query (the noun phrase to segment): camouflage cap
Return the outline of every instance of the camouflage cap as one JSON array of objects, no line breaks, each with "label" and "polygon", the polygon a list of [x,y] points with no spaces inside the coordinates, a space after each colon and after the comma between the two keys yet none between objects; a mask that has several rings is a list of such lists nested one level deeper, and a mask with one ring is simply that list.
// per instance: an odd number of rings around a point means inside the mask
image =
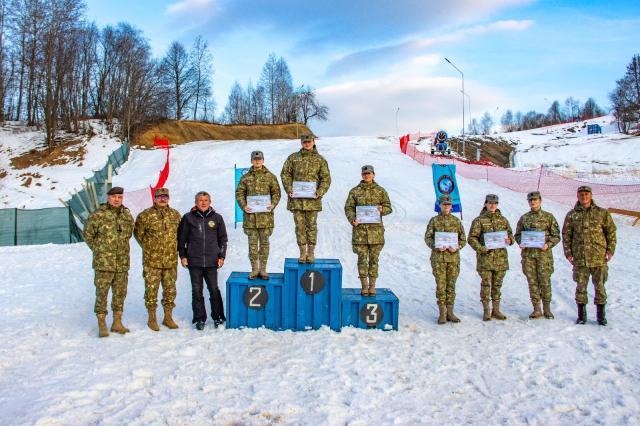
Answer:
[{"label": "camouflage cap", "polygon": [[539,191],[532,191],[527,194],[527,199],[528,201],[536,199],[541,199],[541,195]]},{"label": "camouflage cap", "polygon": [[251,154],[251,159],[252,161],[258,159],[264,159],[264,156],[262,151],[256,150],[258,151],[253,151]]},{"label": "camouflage cap", "polygon": [[165,196],[169,196],[169,192],[168,188],[156,188],[154,191],[154,197],[158,197],[163,195]]},{"label": "camouflage cap", "polygon": [[109,195],[119,195],[124,193],[124,189],[121,187],[113,187],[106,193]]},{"label": "camouflage cap", "polygon": [[497,203],[499,202],[499,198],[498,195],[494,194],[487,194],[485,198],[485,203]]},{"label": "camouflage cap", "polygon": [[583,186],[578,187],[577,192],[592,192],[592,191],[591,187],[587,185],[583,185]]},{"label": "camouflage cap", "polygon": [[444,194],[439,197],[439,204],[448,205],[452,205],[452,199],[450,195]]},{"label": "camouflage cap", "polygon": [[309,134],[303,134],[305,135],[301,135],[300,140],[301,138],[301,142],[310,141],[314,141],[315,139],[315,137],[313,135]]},{"label": "camouflage cap", "polygon": [[372,165],[365,165],[361,167],[361,172],[362,174],[367,173],[375,173],[374,168]]}]

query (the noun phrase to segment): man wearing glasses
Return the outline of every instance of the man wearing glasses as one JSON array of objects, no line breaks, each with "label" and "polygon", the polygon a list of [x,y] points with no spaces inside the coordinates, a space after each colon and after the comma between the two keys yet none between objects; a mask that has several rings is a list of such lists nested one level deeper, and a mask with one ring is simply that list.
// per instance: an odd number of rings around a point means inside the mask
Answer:
[{"label": "man wearing glasses", "polygon": [[156,315],[158,290],[162,284],[162,304],[164,312],[164,317],[162,324],[171,329],[179,328],[172,318],[172,312],[175,306],[178,255],[177,244],[177,232],[181,217],[180,213],[169,206],[169,190],[165,188],[156,188],[154,192],[154,205],[140,213],[135,221],[134,236],[142,248],[143,256],[143,276],[145,283],[144,305],[148,311],[148,327],[154,331],[159,331]]}]

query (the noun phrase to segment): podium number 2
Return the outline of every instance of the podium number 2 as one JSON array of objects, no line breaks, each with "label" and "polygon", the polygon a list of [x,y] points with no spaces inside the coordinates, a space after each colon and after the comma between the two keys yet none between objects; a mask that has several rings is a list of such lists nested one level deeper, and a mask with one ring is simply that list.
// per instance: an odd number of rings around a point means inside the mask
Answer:
[{"label": "podium number 2", "polygon": [[258,308],[262,306],[258,303],[256,303],[256,299],[260,296],[262,292],[262,288],[258,287],[251,287],[253,288],[249,288],[249,292],[254,294],[254,296],[250,298],[249,307],[252,308]]},{"label": "podium number 2", "polygon": [[308,270],[301,276],[300,284],[305,293],[311,295],[316,294],[322,291],[325,285],[325,280],[324,276],[321,272],[313,270]]},{"label": "podium number 2", "polygon": [[375,303],[369,303],[363,305],[360,311],[360,318],[367,326],[371,327],[375,327],[379,325],[382,321],[384,316],[384,312],[380,305]]},{"label": "podium number 2", "polygon": [[247,287],[244,293],[243,297],[245,306],[250,309],[258,310],[263,309],[266,305],[268,301],[268,292],[264,286],[254,286],[250,287]]}]

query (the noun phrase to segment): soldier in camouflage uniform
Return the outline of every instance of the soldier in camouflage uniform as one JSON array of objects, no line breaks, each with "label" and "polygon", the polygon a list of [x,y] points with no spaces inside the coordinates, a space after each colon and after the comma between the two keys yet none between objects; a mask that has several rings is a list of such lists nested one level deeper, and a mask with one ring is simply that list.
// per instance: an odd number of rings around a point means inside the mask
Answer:
[{"label": "soldier in camouflage uniform", "polygon": [[[248,278],[253,280],[258,276],[262,279],[268,279],[267,264],[269,253],[269,238],[273,231],[274,225],[274,210],[281,198],[281,192],[276,176],[269,171],[264,165],[264,156],[262,151],[253,151],[251,155],[252,168],[240,179],[236,192],[236,199],[243,212],[243,229],[248,238],[249,248],[248,252],[251,265],[251,272]],[[266,212],[258,212],[254,213],[247,203],[247,197],[268,195],[271,200]]]},{"label": "soldier in camouflage uniform", "polygon": [[162,304],[164,312],[164,318],[162,324],[171,329],[179,328],[172,318],[172,312],[175,305],[178,256],[177,237],[177,232],[181,217],[180,213],[169,206],[169,190],[165,188],[157,188],[154,192],[154,205],[139,214],[135,223],[134,236],[142,248],[143,256],[143,276],[145,283],[145,306],[148,311],[148,327],[154,331],[159,331],[156,316],[158,289],[162,284]]},{"label": "soldier in camouflage uniform", "polygon": [[[430,259],[432,270],[436,283],[436,297],[439,310],[438,324],[444,324],[448,321],[456,323],[461,321],[454,313],[455,287],[460,270],[460,261],[459,250],[466,245],[466,235],[461,220],[455,216],[451,214],[452,204],[452,196],[444,194],[439,198],[440,213],[430,219],[424,237],[426,245],[432,250]],[[458,247],[435,247],[435,234],[438,232],[457,233]]]},{"label": "soldier in camouflage uniform", "polygon": [[[362,176],[361,182],[349,192],[344,208],[345,214],[352,227],[352,247],[354,252],[358,257],[358,271],[361,284],[361,295],[366,296],[376,296],[375,286],[378,275],[378,257],[384,245],[384,227],[381,216],[387,215],[392,212],[391,202],[385,189],[374,181],[375,175],[373,166],[366,165],[361,168]],[[356,206],[375,206],[380,215],[380,223],[358,223],[356,212]]]},{"label": "soldier in camouflage uniform", "polygon": [[[327,162],[316,150],[314,135],[302,135],[301,140],[302,149],[288,157],[283,166],[281,173],[282,184],[288,196],[287,209],[293,212],[294,217],[296,238],[300,250],[299,263],[313,263],[315,259],[314,251],[317,240],[317,213],[323,209],[321,199],[328,190],[331,182],[330,174]],[[316,186],[315,198],[293,198],[293,190],[294,182],[315,182]]]},{"label": "soldier in camouflage uniform", "polygon": [[113,320],[111,331],[123,334],[130,331],[122,323],[123,307],[127,292],[128,276],[128,271],[130,267],[130,251],[129,240],[132,235],[134,224],[133,217],[129,211],[123,204],[123,187],[114,187],[108,191],[107,202],[89,216],[83,231],[83,236],[87,244],[93,253],[93,268],[95,272],[94,282],[96,290],[96,295],[94,311],[98,319],[99,337],[105,337],[109,335],[106,322],[108,294],[110,287],[112,291],[112,304]]},{"label": "soldier in camouflage uniform", "polygon": [[[489,249],[485,246],[484,234],[492,232],[507,231],[507,237],[505,241],[507,245],[513,245],[513,234],[508,220],[503,216],[498,208],[498,196],[494,194],[488,194],[485,199],[485,204],[479,216],[473,220],[468,238],[468,243],[477,252],[477,270],[481,278],[481,287],[480,296],[483,306],[483,320],[487,321],[493,318],[501,320],[507,319],[500,311],[501,288],[504,277],[509,268],[507,248]],[[493,306],[492,311],[489,305],[491,299]]]},{"label": "soldier in camouflage uniform", "polygon": [[600,325],[607,325],[605,307],[607,299],[605,284],[608,274],[608,263],[614,255],[616,244],[616,227],[610,214],[607,210],[596,205],[592,198],[592,192],[590,186],[580,186],[577,191],[578,200],[574,208],[566,215],[562,231],[564,252],[565,256],[573,266],[573,278],[577,285],[576,289],[575,298],[578,308],[577,324],[584,324],[587,318],[586,306],[588,302],[587,287],[590,275],[595,288],[595,303],[597,307],[597,320]]},{"label": "soldier in camouflage uniform", "polygon": [[[545,242],[543,248],[523,247],[521,251],[522,259],[522,269],[527,279],[528,283],[531,302],[533,306],[533,312],[529,315],[529,319],[537,319],[543,316],[548,319],[554,319],[550,306],[552,291],[550,277],[554,270],[552,248],[560,242],[560,233],[558,223],[552,214],[541,209],[541,196],[539,191],[529,192],[527,197],[531,210],[523,215],[518,221],[515,234],[515,240],[521,245],[523,231],[545,232]],[[543,309],[539,308],[542,299]]]}]

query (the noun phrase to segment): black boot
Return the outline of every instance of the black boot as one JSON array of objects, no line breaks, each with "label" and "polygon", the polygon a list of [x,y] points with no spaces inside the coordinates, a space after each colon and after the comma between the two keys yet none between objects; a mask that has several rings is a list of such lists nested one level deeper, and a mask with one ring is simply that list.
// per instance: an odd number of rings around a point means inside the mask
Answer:
[{"label": "black boot", "polygon": [[576,320],[576,324],[585,324],[587,319],[586,306],[586,304],[578,304],[578,319]]},{"label": "black boot", "polygon": [[605,304],[597,304],[597,320],[598,324],[602,326],[606,326],[607,324],[606,316],[605,311]]}]

